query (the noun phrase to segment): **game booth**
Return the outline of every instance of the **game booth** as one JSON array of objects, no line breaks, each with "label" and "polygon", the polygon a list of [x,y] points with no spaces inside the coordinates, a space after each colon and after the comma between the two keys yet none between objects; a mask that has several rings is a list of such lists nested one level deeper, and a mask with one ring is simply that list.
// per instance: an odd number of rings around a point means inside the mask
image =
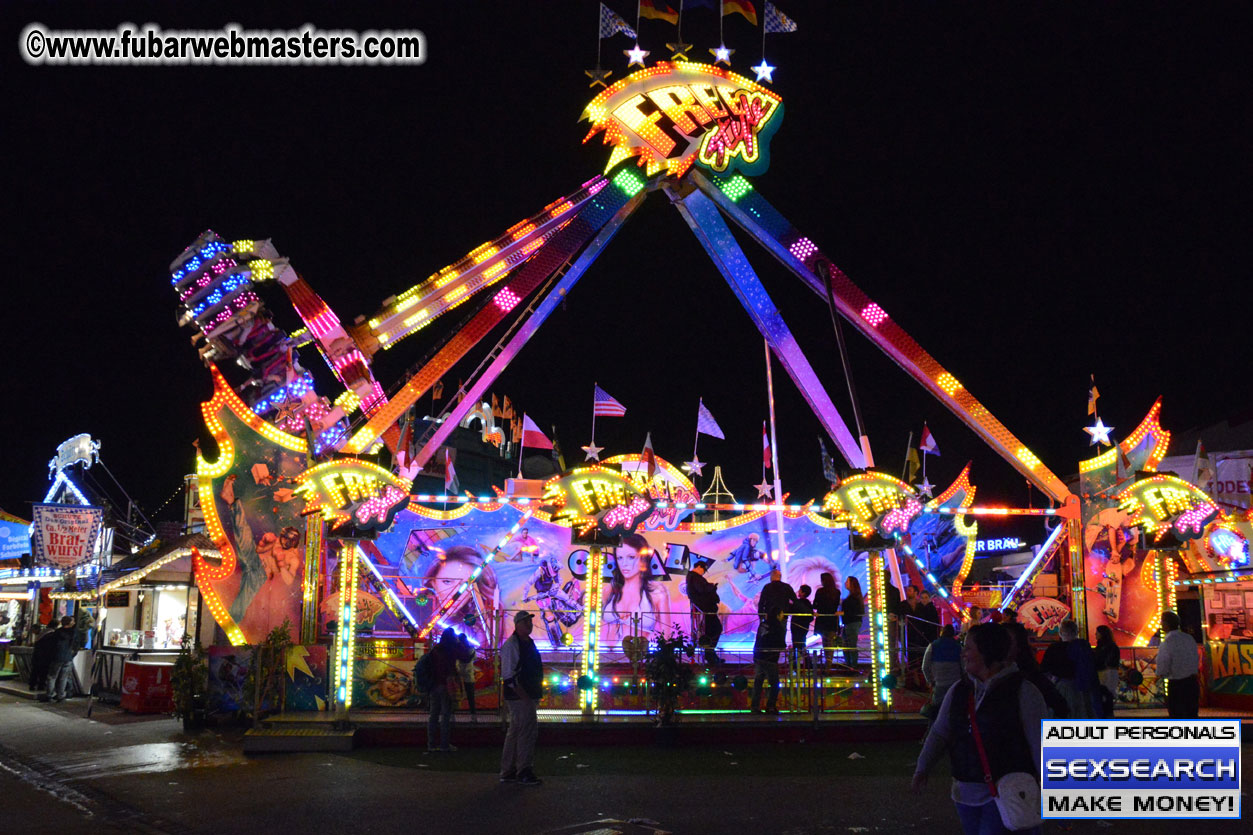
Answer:
[{"label": "game booth", "polygon": [[[270,241],[200,235],[170,266],[170,284],[214,386],[202,414],[216,445],[197,458],[197,486],[207,542],[187,546],[203,608],[201,639],[212,647],[211,676],[227,704],[238,697],[246,666],[244,650],[286,624],[296,645],[286,667],[288,707],[335,712],[415,708],[414,664],[445,630],[454,630],[478,650],[475,671],[480,709],[498,704],[496,653],[520,609],[536,615],[535,639],[550,669],[542,715],[645,716],[655,708],[648,663],[658,636],[678,635],[693,649],[694,686],[681,697],[681,711],[745,711],[761,593],[774,569],[793,587],[819,588],[830,574],[842,599],[864,598],[864,616],[845,611],[852,633],[830,647],[812,633],[783,666],[782,710],[815,717],[919,710],[927,694],[904,688],[888,599],[906,584],[931,594],[942,622],[968,620],[972,605],[1009,611],[1044,640],[1069,616],[1087,631],[1110,624],[1123,651],[1123,704],[1161,701],[1151,670],[1160,610],[1202,590],[1212,693],[1248,694],[1248,520],[1227,514],[1183,478],[1154,471],[1170,443],[1156,403],[1140,427],[1115,444],[1097,419],[1107,451],[1081,464],[1078,485],[1067,485],[765,198],[758,184],[785,107],[761,73],[756,81],[679,54],[602,86],[582,115],[611,151],[603,172],[352,323],[341,319]],[[582,462],[533,478],[505,478],[476,493],[456,489],[456,429],[473,426],[507,458],[554,446],[533,421],[490,392],[498,376],[604,252],[624,223],[654,194],[693,233],[764,339],[770,403],[762,481],[753,502],[737,501],[715,476],[704,493],[696,485],[707,465],[696,456],[679,467],[645,450],[603,455],[594,438],[595,417],[617,417],[626,409],[597,384],[593,394],[593,436]],[[980,506],[968,466],[942,491],[876,470],[866,432],[850,429],[732,233],[732,225],[785,267],[843,323],[878,347],[1048,499],[1048,507]],[[771,374],[779,368],[804,396],[849,476],[828,467],[829,492],[797,500],[782,490]],[[1022,516],[1039,517],[1048,534],[1011,585],[993,601],[966,587],[980,530]],[[371,361],[459,307],[463,323],[402,378],[383,387]],[[292,334],[278,327],[262,296],[289,302],[305,326]],[[689,597],[694,572],[716,587],[716,610],[700,611]],[[444,375],[464,360],[481,360],[452,396],[442,397]],[[698,407],[696,435],[723,436],[703,401]],[[317,354],[336,383],[320,385],[301,362]],[[446,488],[417,490],[433,472]],[[417,409],[428,393],[433,415]]]}]

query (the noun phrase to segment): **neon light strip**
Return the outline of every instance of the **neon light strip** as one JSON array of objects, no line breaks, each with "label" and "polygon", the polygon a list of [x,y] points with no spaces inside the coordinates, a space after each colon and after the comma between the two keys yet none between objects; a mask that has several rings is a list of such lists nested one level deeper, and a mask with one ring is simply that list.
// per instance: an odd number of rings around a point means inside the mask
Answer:
[{"label": "neon light strip", "polygon": [[420,625],[411,613],[403,604],[390,586],[383,577],[375,565],[362,550],[358,549],[358,555],[363,564],[373,575],[379,581],[388,597],[409,622],[415,630],[421,629]]},{"label": "neon light strip", "polygon": [[589,550],[587,574],[588,581],[585,595],[584,618],[585,625],[582,657],[580,667],[580,676],[587,676],[593,686],[588,689],[580,691],[580,707],[585,715],[596,712],[598,701],[599,635],[602,588],[604,584],[600,581],[603,563],[603,555],[599,546],[592,546]]},{"label": "neon light strip", "polygon": [[[346,712],[351,706],[352,686],[352,669],[355,653],[357,579],[358,575],[356,560],[351,555],[341,554],[340,601],[340,616],[337,639],[338,653],[335,684],[336,700]],[[363,556],[355,542],[344,543],[359,557]]]},{"label": "neon light strip", "polygon": [[322,521],[321,514],[311,514],[306,520],[306,540],[304,570],[302,589],[302,641],[307,644],[315,643],[317,639],[318,614],[317,609],[317,589],[321,571],[322,541]]},{"label": "neon light strip", "polygon": [[1050,556],[1054,546],[1058,544],[1062,535],[1067,529],[1067,525],[1058,525],[1041,546],[1033,559],[1021,574],[1010,592],[1003,600],[999,608],[1002,612],[1010,605],[1018,593],[1034,576],[1038,568],[1042,567]]},{"label": "neon light strip", "polygon": [[[131,572],[122,577],[102,585],[97,589],[87,591],[54,593],[49,596],[55,599],[78,600],[89,600],[105,594],[116,589],[135,584],[148,575],[174,561],[192,553],[191,548],[179,548],[144,567]],[[204,552],[211,556],[220,557],[219,553],[213,550],[208,550]]]},{"label": "neon light strip", "polygon": [[1059,509],[1053,508],[1030,509],[999,507],[984,507],[973,506],[969,507],[949,508],[945,507],[925,510],[922,512],[946,515],[1004,516],[1049,516],[1056,515]]},{"label": "neon light strip", "polygon": [[87,498],[62,471],[58,471],[56,479],[43,499],[43,503],[48,503],[56,493],[59,486],[65,485],[82,504],[90,506],[91,502]]},{"label": "neon light strip", "polygon": [[902,542],[900,534],[895,534],[896,548],[902,551],[913,560],[921,575],[928,581],[954,613],[959,613],[958,608],[951,599],[949,593],[940,583],[933,573],[929,571],[926,565],[913,550],[911,546]]},{"label": "neon light strip", "polygon": [[890,711],[892,702],[892,693],[890,688],[883,686],[883,679],[889,669],[886,600],[883,558],[882,553],[876,552],[867,560],[869,572],[870,592],[873,615],[870,632],[871,640],[870,654],[871,658],[871,681],[870,685],[875,696],[875,707],[884,712]]}]

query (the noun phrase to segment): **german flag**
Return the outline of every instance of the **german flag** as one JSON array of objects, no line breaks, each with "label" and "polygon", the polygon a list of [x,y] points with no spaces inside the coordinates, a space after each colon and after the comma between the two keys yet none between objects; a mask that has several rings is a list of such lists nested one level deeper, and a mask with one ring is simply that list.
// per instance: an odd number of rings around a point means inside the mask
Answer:
[{"label": "german flag", "polygon": [[679,13],[664,2],[651,0],[640,0],[639,13],[641,18],[664,20],[673,25],[678,25]]},{"label": "german flag", "polygon": [[752,3],[747,0],[723,0],[722,7],[722,15],[724,16],[737,13],[746,18],[753,26],[757,25],[757,18],[756,11]]}]

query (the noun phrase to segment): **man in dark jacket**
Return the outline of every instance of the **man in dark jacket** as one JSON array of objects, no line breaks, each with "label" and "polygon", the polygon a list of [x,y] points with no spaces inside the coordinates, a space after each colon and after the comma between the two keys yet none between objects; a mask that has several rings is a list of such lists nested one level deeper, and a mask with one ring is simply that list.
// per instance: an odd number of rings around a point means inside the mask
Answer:
[{"label": "man in dark jacket", "polygon": [[518,611],[514,618],[514,632],[501,647],[500,667],[509,719],[509,724],[505,740],[500,775],[500,782],[515,782],[529,786],[541,786],[542,780],[533,773],[534,750],[538,734],[537,703],[542,695],[543,670],[541,656],[530,636],[533,629],[533,615],[526,611]]},{"label": "man in dark jacket", "polygon": [[[461,689],[456,662],[469,660],[471,654],[459,643],[457,634],[451,629],[445,629],[437,645],[431,649],[434,662],[434,681],[429,695],[430,707],[428,718],[428,751],[452,752],[457,749],[449,743],[452,717],[452,698]],[[440,742],[436,746],[436,733]]]},{"label": "man in dark jacket", "polygon": [[712,583],[704,577],[708,563],[701,562],[694,565],[686,577],[688,597],[693,609],[693,617],[700,634],[696,642],[704,649],[706,662],[710,664],[721,663],[715,649],[722,631],[722,625],[718,615],[719,600],[716,583]]},{"label": "man in dark jacket", "polygon": [[61,620],[59,628],[53,632],[50,640],[52,644],[47,679],[47,697],[49,701],[61,702],[66,699],[69,691],[73,669],[72,662],[78,650],[76,622],[74,616],[64,616]]},{"label": "man in dark jacket", "polygon": [[770,581],[765,585],[760,593],[758,604],[758,614],[766,614],[773,608],[777,608],[786,615],[791,612],[791,608],[796,599],[795,591],[790,585],[782,581],[779,569],[773,569],[770,574]]},{"label": "man in dark jacket", "polygon": [[50,627],[41,631],[40,624],[34,624],[32,628],[32,651],[29,684],[29,689],[33,692],[38,692],[46,689],[48,672],[56,645],[56,629]]},{"label": "man in dark jacket", "polygon": [[755,676],[751,700],[751,713],[758,713],[763,682],[768,679],[771,688],[767,700],[765,713],[778,715],[777,700],[779,685],[779,658],[785,647],[785,614],[777,607],[772,607],[759,626],[754,646],[754,658]]}]

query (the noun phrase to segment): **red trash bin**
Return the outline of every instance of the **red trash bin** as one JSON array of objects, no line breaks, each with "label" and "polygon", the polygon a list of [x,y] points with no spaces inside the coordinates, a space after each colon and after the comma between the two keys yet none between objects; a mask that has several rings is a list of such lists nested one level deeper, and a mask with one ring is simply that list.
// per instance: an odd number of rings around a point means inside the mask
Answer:
[{"label": "red trash bin", "polygon": [[124,665],[121,698],[121,709],[134,713],[169,713],[173,711],[171,683],[173,664],[168,662],[127,661]]}]

